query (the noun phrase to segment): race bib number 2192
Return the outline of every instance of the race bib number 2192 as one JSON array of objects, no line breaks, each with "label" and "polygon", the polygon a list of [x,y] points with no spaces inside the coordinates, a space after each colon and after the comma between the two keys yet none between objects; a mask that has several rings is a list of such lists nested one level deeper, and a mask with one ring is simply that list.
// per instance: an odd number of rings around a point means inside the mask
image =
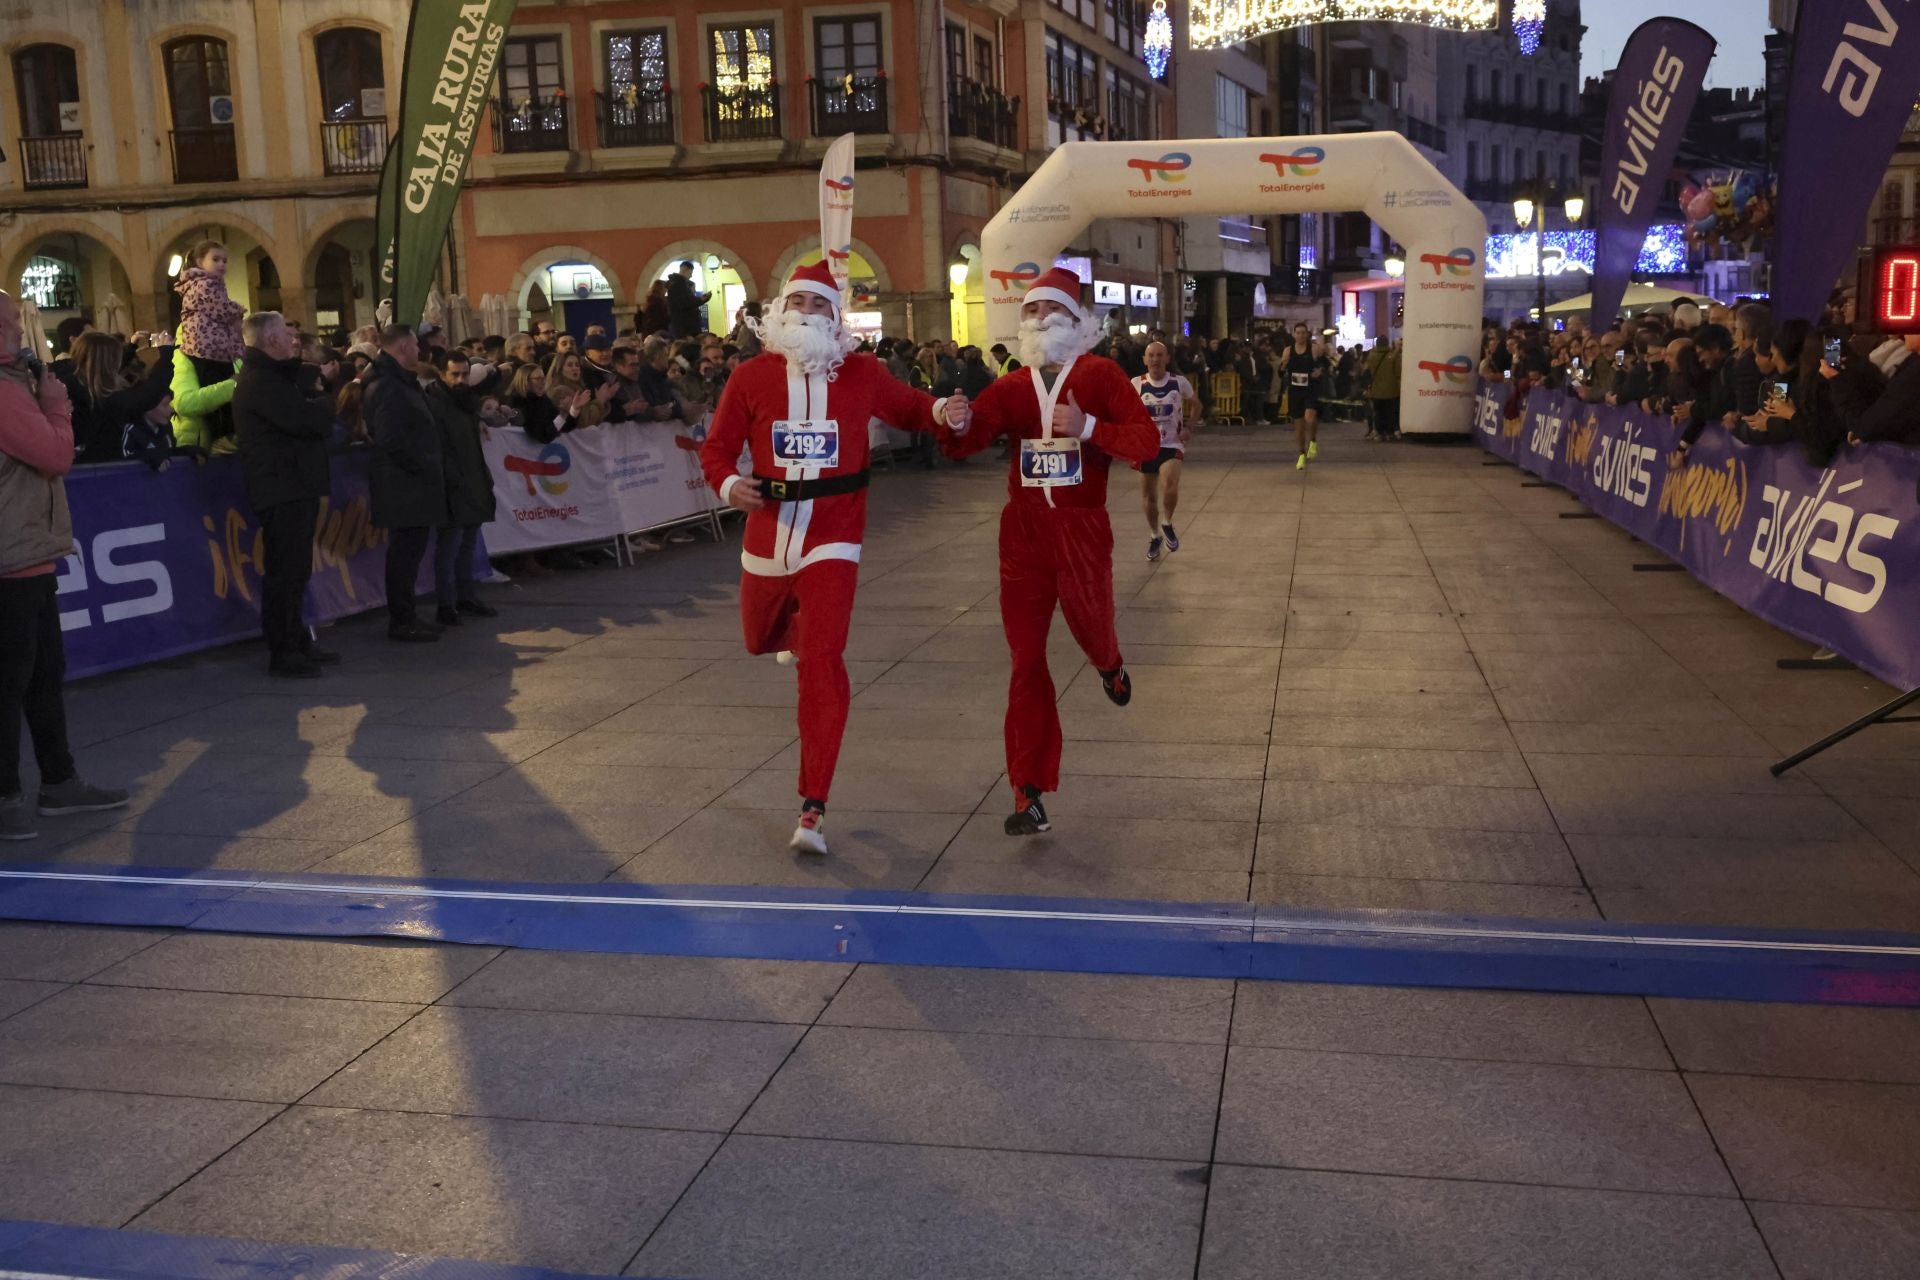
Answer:
[{"label": "race bib number 2192", "polygon": [[802,420],[775,420],[772,430],[772,443],[775,462],[785,466],[815,466],[823,468],[839,467],[839,433],[837,421],[832,419]]}]

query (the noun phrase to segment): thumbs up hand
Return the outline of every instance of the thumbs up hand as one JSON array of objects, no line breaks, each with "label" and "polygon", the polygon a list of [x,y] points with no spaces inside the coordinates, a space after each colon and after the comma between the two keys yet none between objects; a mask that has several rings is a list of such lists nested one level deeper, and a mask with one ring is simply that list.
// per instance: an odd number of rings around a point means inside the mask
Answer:
[{"label": "thumbs up hand", "polygon": [[1083,438],[1089,425],[1089,416],[1080,409],[1073,395],[1069,393],[1066,404],[1056,404],[1052,412],[1051,424],[1053,436],[1060,437]]}]

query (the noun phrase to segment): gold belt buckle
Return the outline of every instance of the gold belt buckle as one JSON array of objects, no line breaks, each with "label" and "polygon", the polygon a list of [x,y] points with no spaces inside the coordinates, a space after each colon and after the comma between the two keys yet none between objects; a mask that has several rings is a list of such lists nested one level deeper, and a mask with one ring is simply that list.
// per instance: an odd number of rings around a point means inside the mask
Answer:
[{"label": "gold belt buckle", "polygon": [[769,480],[769,493],[773,498],[785,500],[788,496],[788,483],[783,480]]}]

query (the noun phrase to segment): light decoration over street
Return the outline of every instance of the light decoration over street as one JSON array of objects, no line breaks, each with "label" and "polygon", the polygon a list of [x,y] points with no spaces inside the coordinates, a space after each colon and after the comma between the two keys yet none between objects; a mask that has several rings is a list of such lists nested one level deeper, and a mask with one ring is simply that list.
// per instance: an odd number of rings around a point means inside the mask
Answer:
[{"label": "light decoration over street", "polygon": [[1346,21],[1384,21],[1417,24],[1452,30],[1494,30],[1500,17],[1498,0],[1191,0],[1188,17],[1188,39],[1193,48],[1218,48],[1239,44],[1270,33],[1320,23]]},{"label": "light decoration over street", "polygon": [[1545,0],[1514,0],[1512,27],[1523,55],[1531,56],[1538,50],[1544,30],[1546,15]]},{"label": "light decoration over street", "polygon": [[1158,80],[1164,79],[1173,48],[1173,31],[1171,18],[1168,14],[1166,0],[1154,0],[1151,14],[1147,23],[1142,50],[1142,55],[1153,79]]}]

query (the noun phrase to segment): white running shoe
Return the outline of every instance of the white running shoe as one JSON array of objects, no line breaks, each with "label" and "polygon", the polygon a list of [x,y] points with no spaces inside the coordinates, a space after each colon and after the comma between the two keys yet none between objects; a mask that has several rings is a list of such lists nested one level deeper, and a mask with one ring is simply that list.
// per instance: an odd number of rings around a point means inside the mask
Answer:
[{"label": "white running shoe", "polygon": [[823,856],[829,854],[824,834],[825,811],[805,805],[802,810],[789,845],[790,849],[795,852]]},{"label": "white running shoe", "polygon": [[795,664],[796,657],[795,653],[790,650],[783,650],[776,653],[776,662],[780,665],[789,667]]}]

